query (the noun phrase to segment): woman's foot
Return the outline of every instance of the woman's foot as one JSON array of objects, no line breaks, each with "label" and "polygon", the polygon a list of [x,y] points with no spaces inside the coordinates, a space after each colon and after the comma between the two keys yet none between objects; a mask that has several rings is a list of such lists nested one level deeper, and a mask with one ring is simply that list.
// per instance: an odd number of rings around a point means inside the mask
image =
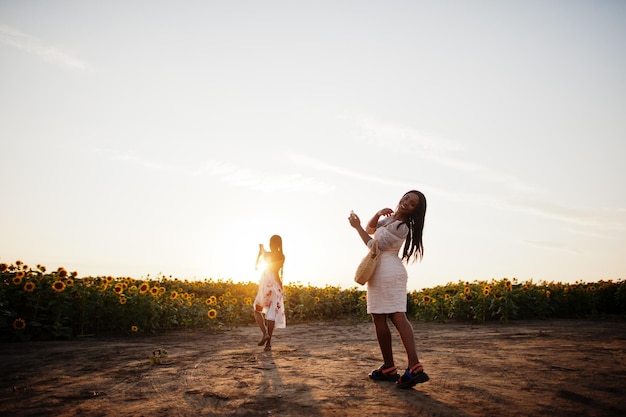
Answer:
[{"label": "woman's foot", "polygon": [[396,366],[391,366],[387,367],[383,364],[381,367],[373,371],[369,374],[369,378],[373,380],[382,381],[387,381],[396,382],[400,376],[398,375]]},{"label": "woman's foot", "polygon": [[407,368],[405,372],[397,381],[397,388],[411,388],[419,383],[423,383],[429,381],[429,376],[424,372],[423,367],[419,362],[410,368]]},{"label": "woman's foot", "polygon": [[262,338],[258,343],[258,346],[261,346],[265,344],[270,338],[270,336],[266,333],[265,332]]},{"label": "woman's foot", "polygon": [[266,344],[264,350],[265,351],[271,351],[271,346],[270,344]]}]

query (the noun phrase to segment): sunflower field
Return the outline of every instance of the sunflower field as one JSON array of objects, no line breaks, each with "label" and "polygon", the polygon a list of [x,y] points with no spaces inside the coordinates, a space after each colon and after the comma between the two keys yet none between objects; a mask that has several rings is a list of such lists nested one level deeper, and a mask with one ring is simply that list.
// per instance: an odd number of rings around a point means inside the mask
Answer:
[{"label": "sunflower field", "polygon": [[[175,330],[203,330],[213,332],[254,323],[252,304],[257,290],[257,283],[236,283],[231,280],[215,280],[191,281],[162,276],[137,280],[129,277],[83,277],[62,267],[50,272],[42,264],[32,268],[20,261],[13,264],[0,263],[0,341],[15,341],[66,339],[97,335],[134,335]],[[491,320],[566,318],[597,318],[626,315],[626,284],[623,280],[567,284],[548,282],[535,283],[531,282],[519,283],[515,280],[503,279],[486,282],[460,282],[407,293],[407,314],[411,320],[484,322]],[[332,320],[367,321],[365,287],[344,289],[335,286],[317,287],[295,283],[284,286],[287,321],[291,323]]]}]

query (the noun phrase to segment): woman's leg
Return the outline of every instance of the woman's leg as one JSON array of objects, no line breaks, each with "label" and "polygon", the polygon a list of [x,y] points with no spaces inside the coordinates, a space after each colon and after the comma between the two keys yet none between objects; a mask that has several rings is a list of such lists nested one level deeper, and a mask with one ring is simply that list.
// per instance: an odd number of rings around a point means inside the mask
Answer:
[{"label": "woman's leg", "polygon": [[390,367],[394,366],[393,352],[392,345],[392,338],[390,330],[387,321],[387,315],[383,314],[372,314],[374,324],[377,338],[382,355],[385,367]]},{"label": "woman's leg", "polygon": [[262,314],[259,310],[255,308],[254,315],[255,316],[255,320],[263,334],[263,338],[259,341],[258,345],[260,346],[267,342],[270,336],[268,335],[268,331],[265,324],[265,319]]},{"label": "woman's leg", "polygon": [[254,313],[255,319],[255,320],[263,334],[264,336],[267,332],[265,324],[265,320],[260,310],[255,309]]},{"label": "woman's leg", "polygon": [[409,369],[419,362],[414,337],[413,329],[409,321],[404,312],[392,313],[391,318],[392,322],[398,331],[407,354],[408,365]]},{"label": "woman's leg", "polygon": [[267,330],[268,328],[267,336],[267,340],[265,346],[265,350],[269,350],[271,347],[271,340],[275,326],[275,321],[273,320],[267,320]]}]

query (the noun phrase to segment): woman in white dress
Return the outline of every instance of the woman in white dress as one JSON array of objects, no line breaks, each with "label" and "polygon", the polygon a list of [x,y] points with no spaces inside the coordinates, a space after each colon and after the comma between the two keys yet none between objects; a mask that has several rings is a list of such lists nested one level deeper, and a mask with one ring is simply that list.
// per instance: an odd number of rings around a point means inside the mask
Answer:
[{"label": "woman in white dress", "polygon": [[285,328],[286,326],[282,278],[282,274],[285,258],[282,246],[282,238],[278,235],[273,235],[269,240],[270,252],[264,249],[263,244],[259,244],[259,251],[256,262],[257,268],[262,260],[265,265],[265,268],[261,276],[257,294],[253,304],[255,319],[263,334],[262,338],[258,343],[259,347],[265,344],[265,351],[271,350],[271,339],[275,328]]},{"label": "woman in white dress", "polygon": [[[356,229],[364,243],[370,248],[376,238],[381,253],[373,276],[367,284],[367,312],[372,315],[377,338],[384,362],[381,367],[371,372],[369,377],[374,380],[395,381],[399,388],[410,388],[429,379],[418,359],[412,326],[406,315],[407,307],[407,273],[404,263],[421,259],[423,255],[422,235],[426,209],[426,198],[420,191],[412,190],[403,195],[395,211],[390,208],[384,208],[378,211],[367,224],[365,230],[361,225],[359,217],[353,213],[349,217],[350,225]],[[394,362],[392,346],[392,337],[388,322],[388,317],[399,333],[407,355],[408,366],[403,374],[399,375]],[[404,248],[401,257],[399,252],[404,242]]]}]

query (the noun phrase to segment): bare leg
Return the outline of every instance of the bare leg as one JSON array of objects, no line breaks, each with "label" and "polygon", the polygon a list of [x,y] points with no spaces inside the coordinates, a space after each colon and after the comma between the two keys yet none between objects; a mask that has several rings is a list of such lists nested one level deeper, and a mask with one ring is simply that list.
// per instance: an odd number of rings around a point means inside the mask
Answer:
[{"label": "bare leg", "polygon": [[265,319],[260,311],[255,310],[254,312],[255,320],[261,330],[263,334],[263,338],[259,341],[258,345],[260,346],[267,342],[268,341],[270,337],[266,328],[265,323]]},{"label": "bare leg", "polygon": [[267,332],[265,324],[265,320],[261,312],[255,310],[254,312],[255,320],[263,334],[264,336]]},{"label": "bare leg", "polygon": [[390,367],[394,366],[393,352],[392,345],[392,338],[390,330],[387,321],[387,315],[383,314],[372,314],[373,320],[375,327],[376,334],[379,345],[383,358],[385,367]]},{"label": "bare leg", "polygon": [[408,365],[409,368],[413,367],[415,364],[419,363],[414,337],[413,329],[405,313],[399,312],[391,315],[392,322],[398,331],[403,344],[407,353]]},{"label": "bare leg", "polygon": [[273,320],[267,320],[267,324],[268,334],[267,332],[268,337],[265,346],[265,350],[270,350],[271,348],[271,340],[275,326],[275,321]]}]

